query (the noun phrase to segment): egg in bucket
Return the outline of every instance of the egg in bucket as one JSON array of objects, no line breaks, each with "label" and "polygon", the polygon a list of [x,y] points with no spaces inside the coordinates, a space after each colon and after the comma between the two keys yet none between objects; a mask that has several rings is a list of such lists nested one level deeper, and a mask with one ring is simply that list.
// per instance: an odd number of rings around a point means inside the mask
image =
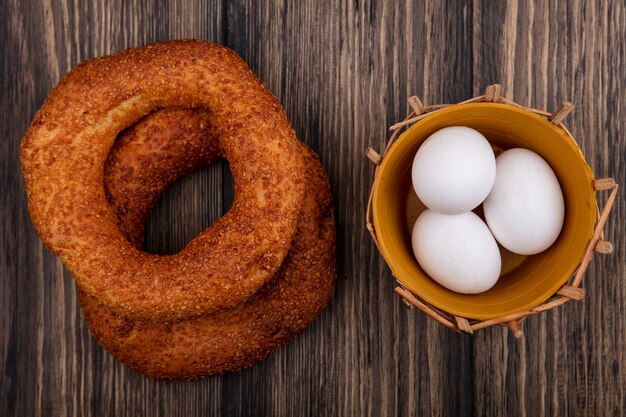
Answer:
[{"label": "egg in bucket", "polygon": [[[419,308],[433,318],[453,330],[469,332],[496,324],[508,325],[518,337],[522,334],[518,323],[526,317],[555,307],[572,299],[581,299],[585,292],[578,286],[594,252],[611,253],[611,244],[602,240],[602,229],[616,196],[617,186],[612,179],[596,179],[572,136],[561,121],[573,108],[566,102],[553,113],[523,107],[500,96],[500,85],[487,86],[486,94],[455,105],[424,106],[415,96],[409,100],[412,111],[403,122],[393,126],[394,133],[382,155],[368,148],[368,156],[377,166],[367,210],[367,226],[399,285],[396,290],[408,304]],[[449,126],[466,126],[476,130],[487,138],[496,154],[511,148],[525,148],[537,153],[551,166],[559,181],[565,202],[565,217],[562,229],[556,242],[546,251],[530,256],[515,255],[501,248],[502,272],[497,284],[487,291],[479,294],[460,294],[441,286],[426,274],[414,258],[411,242],[411,230],[416,219],[425,208],[416,196],[411,183],[411,168],[414,157],[421,144],[434,132]],[[596,202],[596,193],[600,190],[612,190],[600,216]],[[410,126],[400,135],[400,129],[405,126]]]}]

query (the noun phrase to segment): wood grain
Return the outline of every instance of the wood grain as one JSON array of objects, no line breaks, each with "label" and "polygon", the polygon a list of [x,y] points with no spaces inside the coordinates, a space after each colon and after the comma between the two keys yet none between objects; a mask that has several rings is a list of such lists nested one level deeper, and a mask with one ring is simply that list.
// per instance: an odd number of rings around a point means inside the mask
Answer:
[{"label": "wood grain", "polygon": [[[365,229],[364,210],[374,168],[363,155],[367,145],[381,150],[388,137],[387,127],[407,114],[406,98],[415,93],[427,103],[455,102],[479,94],[487,83],[501,82],[506,96],[526,105],[550,109],[567,99],[577,106],[566,122],[598,176],[612,176],[625,185],[626,77],[626,6],[619,0],[554,2],[526,1],[351,1],[331,2],[305,1],[203,0],[160,2],[153,0],[48,0],[0,1],[0,152],[5,162],[0,165],[0,257],[0,363],[0,416],[31,416],[148,415],[152,416],[239,415],[311,416],[450,415],[624,415],[626,406],[626,251],[623,244],[626,207],[620,195],[606,229],[606,238],[615,244],[613,255],[596,255],[584,282],[586,298],[524,321],[525,338],[518,342],[503,328],[484,329],[473,336],[452,333],[415,310],[408,310],[393,292],[393,279]],[[74,283],[57,259],[44,248],[29,221],[17,151],[22,134],[50,90],[68,70],[82,60],[150,42],[181,37],[195,37],[221,42],[237,51],[282,102],[299,138],[318,152],[332,182],[339,239],[339,285],[329,306],[305,333],[261,363],[241,372],[190,383],[153,382],[123,367],[99,347],[89,335],[77,305]],[[234,193],[227,163],[221,162],[182,179],[167,191],[148,220],[147,248],[156,253],[174,253],[228,208]]]},{"label": "wood grain", "polygon": [[[485,83],[499,79],[506,95],[525,105],[554,110],[563,101],[571,101],[576,109],[565,121],[597,176],[613,176],[624,185],[626,146],[624,139],[625,117],[623,103],[626,74],[623,70],[626,8],[624,3],[574,1],[551,6],[544,2],[514,2],[500,3],[500,9],[486,9],[475,4],[474,59],[474,92],[478,93]],[[624,200],[621,196],[615,206],[607,229],[610,240],[617,244],[612,256],[596,255],[583,283],[586,293],[585,299],[526,320],[522,326],[527,336],[520,342],[501,329],[487,329],[474,337],[474,381],[477,393],[474,412],[481,415],[622,415],[626,406],[626,320],[625,251],[622,243],[624,234]],[[487,39],[500,39],[497,45],[490,44]],[[603,202],[607,194],[600,193]]]}]

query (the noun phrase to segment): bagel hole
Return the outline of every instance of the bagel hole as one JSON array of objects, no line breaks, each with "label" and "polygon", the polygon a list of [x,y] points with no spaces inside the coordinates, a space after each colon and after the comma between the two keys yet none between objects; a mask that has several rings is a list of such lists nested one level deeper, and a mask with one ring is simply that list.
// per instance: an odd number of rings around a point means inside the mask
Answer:
[{"label": "bagel hole", "polygon": [[220,158],[212,164],[199,169],[179,179],[165,190],[151,211],[146,222],[144,250],[150,253],[162,255],[169,255],[178,253],[193,239],[227,212],[231,207],[234,197],[234,182],[227,160]]}]

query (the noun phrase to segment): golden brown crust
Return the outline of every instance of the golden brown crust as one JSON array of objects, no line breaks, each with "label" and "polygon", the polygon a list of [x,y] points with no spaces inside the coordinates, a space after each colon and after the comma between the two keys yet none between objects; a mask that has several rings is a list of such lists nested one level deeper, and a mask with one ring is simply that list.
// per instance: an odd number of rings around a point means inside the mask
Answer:
[{"label": "golden brown crust", "polygon": [[219,144],[218,132],[211,114],[207,111],[172,108],[158,111],[146,117],[121,134],[107,157],[104,173],[105,193],[110,206],[118,220],[117,224],[123,234],[135,248],[142,249],[144,234],[144,226],[149,213],[149,208],[153,207],[163,190],[179,178],[202,166],[208,165],[222,154]]},{"label": "golden brown crust", "polygon": [[[173,323],[160,323],[129,319],[112,313],[87,294],[79,293],[84,316],[94,337],[112,354],[130,367],[155,379],[192,379],[242,369],[261,359],[305,329],[323,308],[332,294],[336,277],[335,231],[329,185],[318,159],[310,149],[302,145],[306,171],[305,196],[295,236],[287,258],[274,278],[243,304],[232,310],[218,314],[188,319]],[[107,162],[105,184],[112,196],[111,205],[117,214],[123,206],[123,216],[118,216],[121,230],[138,233],[129,223],[144,218],[159,194],[171,181],[173,174],[193,169],[211,160],[220,151],[207,145],[202,136],[206,131],[206,115],[183,110],[156,113],[134,127],[117,142]],[[171,142],[168,137],[182,134],[190,138],[185,149],[163,149],[161,145]],[[139,233],[133,240],[140,244],[143,236]],[[145,194],[140,189],[148,183],[150,190]]]},{"label": "golden brown crust", "polygon": [[[83,291],[99,300],[114,311],[136,318],[170,320],[221,311],[238,305],[260,289],[279,268],[289,249],[302,203],[304,188],[303,163],[299,145],[279,103],[235,53],[221,46],[200,41],[172,41],[124,51],[115,55],[84,62],[71,71],[53,91],[35,117],[21,144],[21,157],[31,219],[46,246],[60,257]],[[231,210],[177,254],[172,256],[159,256],[139,251],[128,242],[117,227],[115,217],[108,207],[102,184],[104,163],[118,133],[154,110],[169,107],[199,108],[209,110],[215,121],[221,149],[230,163],[236,186],[235,200]]]}]

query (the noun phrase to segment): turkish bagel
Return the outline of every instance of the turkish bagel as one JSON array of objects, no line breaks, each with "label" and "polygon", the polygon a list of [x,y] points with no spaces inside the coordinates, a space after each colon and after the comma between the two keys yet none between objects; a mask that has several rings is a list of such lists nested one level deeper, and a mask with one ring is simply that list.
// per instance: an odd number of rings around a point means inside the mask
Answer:
[{"label": "turkish bagel", "polygon": [[151,114],[134,125],[120,135],[107,158],[104,171],[104,189],[110,207],[117,218],[117,225],[129,242],[138,249],[143,249],[144,229],[150,210],[160,197],[163,190],[181,177],[190,173],[201,166],[209,165],[223,153],[220,148],[219,133],[213,123],[213,118],[209,112],[201,110],[174,109],[160,110]]},{"label": "turkish bagel", "polygon": [[[111,312],[95,298],[80,292],[80,301],[84,316],[92,333],[99,343],[126,365],[155,379],[193,379],[237,370],[251,365],[261,359],[305,329],[324,307],[332,294],[336,278],[335,230],[330,189],[323,170],[315,154],[306,145],[300,145],[306,174],[304,199],[291,249],[278,273],[255,294],[238,307],[225,312],[168,323],[130,319]],[[162,191],[176,178],[212,161],[221,151],[210,142],[217,142],[210,127],[211,117],[204,112],[185,110],[163,110],[152,115],[134,126],[119,139],[108,158],[105,170],[105,186],[112,210],[117,214],[120,228],[135,245],[141,246],[143,238],[143,222]]]},{"label": "turkish bagel", "polygon": [[[83,62],[71,71],[52,92],[34,118],[21,144],[21,159],[31,219],[45,245],[62,260],[82,291],[95,298],[109,309],[127,317],[167,321],[223,311],[237,306],[254,294],[274,276],[287,255],[294,235],[304,196],[304,168],[301,148],[280,104],[234,52],[222,46],[201,41],[190,40],[166,42],[128,50],[106,57]],[[231,209],[175,255],[162,256],[141,252],[125,238],[108,204],[103,185],[104,164],[118,134],[154,110],[173,107],[204,109],[211,113],[223,156],[229,161],[235,184],[235,199]]]}]

